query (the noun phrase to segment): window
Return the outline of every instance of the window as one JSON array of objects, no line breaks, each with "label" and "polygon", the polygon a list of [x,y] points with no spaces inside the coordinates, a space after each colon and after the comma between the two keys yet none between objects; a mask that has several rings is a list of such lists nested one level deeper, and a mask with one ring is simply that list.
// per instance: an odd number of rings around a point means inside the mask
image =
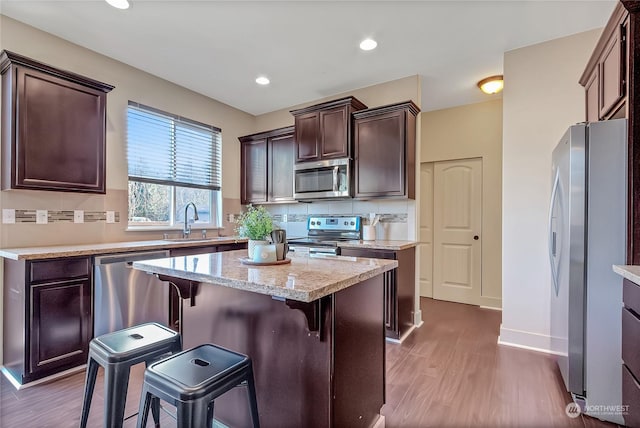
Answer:
[{"label": "window", "polygon": [[[221,206],[221,129],[203,124],[130,101],[127,112],[128,130],[127,134],[128,176],[128,222],[130,227],[180,227],[184,220],[185,207],[190,202],[194,202],[197,207],[199,220],[194,223],[203,227],[219,227]],[[189,219],[193,217],[193,211],[189,210]]]}]

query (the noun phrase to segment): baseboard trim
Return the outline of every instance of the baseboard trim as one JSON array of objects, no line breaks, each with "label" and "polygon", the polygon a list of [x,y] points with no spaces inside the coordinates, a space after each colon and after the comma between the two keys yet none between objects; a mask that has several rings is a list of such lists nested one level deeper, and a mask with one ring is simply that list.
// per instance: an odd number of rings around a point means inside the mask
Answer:
[{"label": "baseboard trim", "polygon": [[385,339],[386,341],[391,343],[400,344],[415,330],[416,326],[414,325],[413,325],[398,339],[391,338],[387,337]]},{"label": "baseboard trim", "polygon": [[14,377],[12,373],[3,366],[0,368],[0,372],[6,377],[16,390],[20,390],[34,386],[73,374],[82,371],[86,368],[86,364],[78,366],[53,375],[24,384],[22,384]]},{"label": "baseboard trim", "polygon": [[423,324],[422,315],[422,311],[420,310],[416,310],[414,313],[414,325],[419,328]]},{"label": "baseboard trim", "polygon": [[558,355],[558,353],[551,350],[551,336],[539,334],[519,330],[509,329],[501,325],[500,332],[497,342],[500,345],[519,348],[547,354]]},{"label": "baseboard trim", "polygon": [[372,428],[385,428],[386,425],[385,416],[384,416],[380,414],[374,425],[373,424]]}]

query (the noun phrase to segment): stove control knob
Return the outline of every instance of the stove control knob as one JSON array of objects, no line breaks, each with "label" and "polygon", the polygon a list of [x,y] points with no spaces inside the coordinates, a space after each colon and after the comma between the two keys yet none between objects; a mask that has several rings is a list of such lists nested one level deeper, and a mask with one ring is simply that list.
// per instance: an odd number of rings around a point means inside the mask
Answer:
[{"label": "stove control knob", "polygon": [[312,226],[315,225],[315,221],[311,221],[311,224]]},{"label": "stove control knob", "polygon": [[348,223],[347,221],[344,221],[344,224],[345,226],[349,224]]},{"label": "stove control knob", "polygon": [[351,226],[354,226],[355,224],[354,220],[353,222],[352,220],[350,223]]}]

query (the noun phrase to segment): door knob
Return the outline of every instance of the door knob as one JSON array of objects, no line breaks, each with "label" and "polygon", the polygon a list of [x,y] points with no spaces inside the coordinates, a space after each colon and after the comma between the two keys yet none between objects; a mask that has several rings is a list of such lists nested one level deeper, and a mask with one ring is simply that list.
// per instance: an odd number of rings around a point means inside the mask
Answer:
[{"label": "door knob", "polygon": [[478,235],[474,235],[473,239],[475,240],[479,240],[479,236]]}]

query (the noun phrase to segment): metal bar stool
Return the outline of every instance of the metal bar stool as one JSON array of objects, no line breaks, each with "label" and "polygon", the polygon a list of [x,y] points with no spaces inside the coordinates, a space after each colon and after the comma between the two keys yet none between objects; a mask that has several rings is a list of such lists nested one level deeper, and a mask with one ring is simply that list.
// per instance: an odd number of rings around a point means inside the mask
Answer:
[{"label": "metal bar stool", "polygon": [[177,428],[209,428],[213,425],[214,399],[237,386],[246,385],[253,428],[259,428],[259,421],[253,372],[251,360],[246,356],[212,344],[204,344],[149,365],[145,372],[137,423],[137,428],[144,428],[147,422],[149,407],[159,405],[160,399],[176,407]]},{"label": "metal bar stool", "polygon": [[[148,365],[165,354],[181,352],[181,338],[179,334],[168,328],[156,323],[147,323],[103,335],[95,338],[90,342],[80,428],[86,428],[94,389],[99,366],[104,368],[104,385],[105,390],[104,407],[104,428],[119,428],[123,426],[124,415],[129,376],[131,366],[143,362]],[[159,425],[159,405],[153,407],[154,422]]]}]

